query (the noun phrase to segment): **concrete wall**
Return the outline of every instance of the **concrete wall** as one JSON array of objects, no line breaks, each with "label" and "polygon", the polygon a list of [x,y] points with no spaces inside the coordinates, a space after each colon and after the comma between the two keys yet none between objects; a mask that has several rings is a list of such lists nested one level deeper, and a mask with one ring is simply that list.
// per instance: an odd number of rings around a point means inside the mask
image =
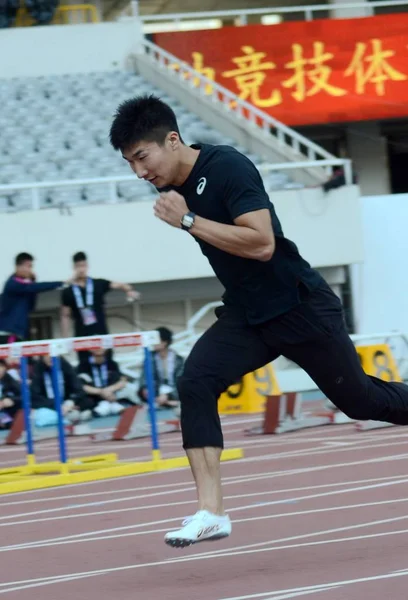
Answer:
[{"label": "concrete wall", "polygon": [[28,77],[70,73],[85,73],[99,71],[115,70],[126,67],[129,54],[138,51],[142,33],[140,22],[134,18],[122,21],[93,24],[68,25],[60,25],[41,27],[2,29],[0,37],[0,78]]},{"label": "concrete wall", "polygon": [[[187,233],[169,226],[154,217],[152,202],[141,202],[81,207],[73,207],[71,215],[62,214],[57,210],[29,211],[2,215],[2,260],[0,264],[0,282],[4,281],[11,271],[14,256],[21,251],[28,251],[36,257],[36,272],[39,280],[56,280],[68,278],[71,274],[71,257],[74,252],[84,250],[89,254],[94,276],[133,282],[153,282],[194,279],[214,276],[211,268],[198,246]],[[304,257],[315,267],[331,267],[351,264],[363,260],[363,249],[358,186],[342,187],[325,195],[320,189],[289,190],[275,193],[271,198],[282,223],[286,236],[295,241]]]},{"label": "concrete wall", "polygon": [[408,194],[397,194],[393,195],[365,197],[360,199],[362,215],[364,248],[365,258],[364,263],[352,266],[352,278],[356,320],[356,332],[366,334],[399,330],[408,333],[408,271],[407,267],[408,247]]}]

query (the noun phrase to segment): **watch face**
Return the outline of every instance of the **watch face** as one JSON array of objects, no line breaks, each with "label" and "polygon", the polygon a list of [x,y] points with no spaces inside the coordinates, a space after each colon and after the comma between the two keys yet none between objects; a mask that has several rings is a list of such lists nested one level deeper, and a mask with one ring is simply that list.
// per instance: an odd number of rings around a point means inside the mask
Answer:
[{"label": "watch face", "polygon": [[190,216],[188,215],[184,215],[183,220],[182,218],[183,225],[187,227],[191,227],[194,221],[194,219]]}]

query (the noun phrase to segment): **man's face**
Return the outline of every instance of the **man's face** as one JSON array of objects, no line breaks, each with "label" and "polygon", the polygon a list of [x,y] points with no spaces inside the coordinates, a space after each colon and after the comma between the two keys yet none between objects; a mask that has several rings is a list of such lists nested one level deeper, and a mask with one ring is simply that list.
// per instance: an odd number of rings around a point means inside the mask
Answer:
[{"label": "man's face", "polygon": [[159,343],[154,346],[154,351],[159,352],[166,350],[168,347],[168,343],[165,341],[161,340]]},{"label": "man's face", "polygon": [[88,265],[87,261],[80,261],[76,263],[75,262],[74,269],[75,277],[78,278],[82,279],[87,277],[88,271]]},{"label": "man's face", "polygon": [[25,278],[31,279],[33,275],[33,261],[29,260],[27,260],[17,266],[16,271],[17,273],[20,277]]},{"label": "man's face", "polygon": [[96,364],[102,364],[105,360],[105,351],[102,349],[98,350],[96,350],[92,352],[92,354],[94,358]]},{"label": "man's face", "polygon": [[177,132],[168,134],[162,146],[155,142],[140,141],[122,152],[124,158],[125,158],[134,172],[140,179],[144,179],[148,181],[158,188],[162,188],[172,184],[176,178],[179,167],[179,151],[181,144]]}]

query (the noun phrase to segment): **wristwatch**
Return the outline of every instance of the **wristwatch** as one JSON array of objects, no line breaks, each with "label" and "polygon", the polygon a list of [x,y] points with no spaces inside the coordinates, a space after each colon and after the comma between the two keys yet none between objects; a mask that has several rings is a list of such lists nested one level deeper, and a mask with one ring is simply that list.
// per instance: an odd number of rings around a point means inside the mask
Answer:
[{"label": "wristwatch", "polygon": [[195,213],[191,212],[189,212],[184,215],[183,216],[180,221],[182,229],[188,231],[189,231],[194,224],[195,220]]}]

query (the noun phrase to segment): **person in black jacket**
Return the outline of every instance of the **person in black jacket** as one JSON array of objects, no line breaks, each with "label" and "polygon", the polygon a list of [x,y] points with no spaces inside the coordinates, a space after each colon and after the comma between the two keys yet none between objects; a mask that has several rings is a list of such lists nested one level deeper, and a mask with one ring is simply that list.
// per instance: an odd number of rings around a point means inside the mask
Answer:
[{"label": "person in black jacket", "polygon": [[0,359],[0,428],[8,428],[12,423],[17,412],[21,407],[21,396],[20,385],[7,371],[7,364],[5,360]]},{"label": "person in black jacket", "polygon": [[[65,417],[71,422],[84,421],[92,418],[92,406],[87,397],[84,393],[80,382],[74,369],[67,360],[61,357],[60,361],[61,367],[59,384],[62,398],[62,410]],[[37,361],[34,367],[31,387],[32,399],[32,406],[34,409],[43,408],[55,409],[55,404],[54,391],[52,383],[51,364],[51,358],[48,356],[44,356]]]}]

